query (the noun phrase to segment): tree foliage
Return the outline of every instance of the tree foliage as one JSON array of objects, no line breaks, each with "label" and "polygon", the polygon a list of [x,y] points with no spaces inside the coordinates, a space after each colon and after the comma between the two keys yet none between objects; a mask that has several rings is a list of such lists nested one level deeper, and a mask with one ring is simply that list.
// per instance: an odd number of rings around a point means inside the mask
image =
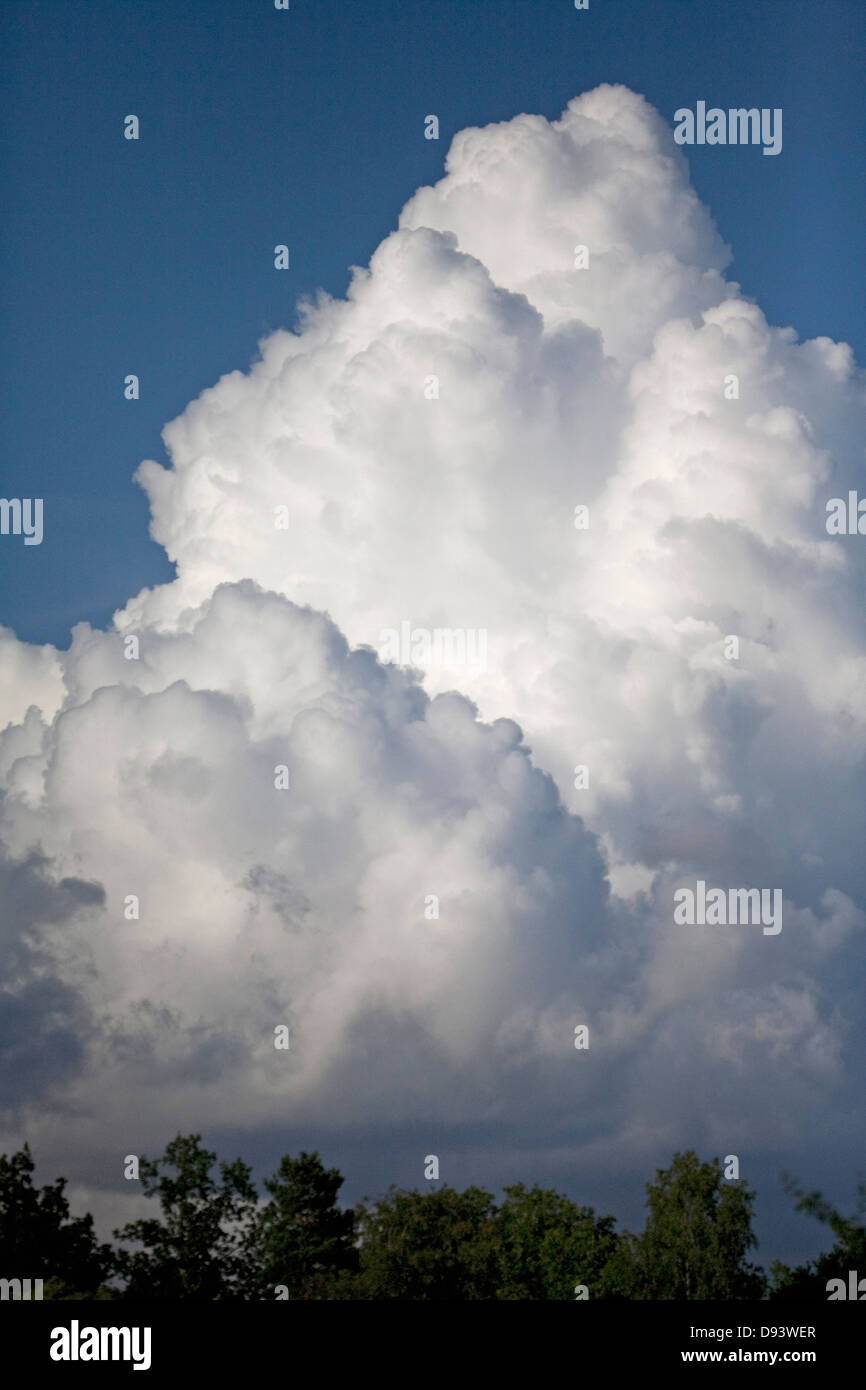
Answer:
[{"label": "tree foliage", "polygon": [[291,1299],[327,1297],[343,1272],[350,1273],[358,1269],[358,1256],[354,1243],[355,1212],[337,1206],[337,1194],[344,1180],[337,1169],[325,1169],[317,1152],[307,1153],[302,1151],[297,1158],[283,1156],[276,1174],[263,1184],[272,1198],[257,1216],[252,1236],[251,1253],[255,1270],[254,1286],[261,1297],[273,1297],[276,1286],[285,1286]]},{"label": "tree foliage", "polygon": [[741,1181],[725,1181],[723,1167],[718,1159],[702,1163],[693,1149],[675,1154],[669,1169],[657,1170],[655,1182],[647,1184],[647,1219],[643,1234],[623,1242],[610,1292],[630,1297],[684,1301],[714,1299],[755,1299],[764,1296],[764,1275],[745,1259],[748,1252],[757,1242],[752,1230],[754,1193]]},{"label": "tree foliage", "polygon": [[201,1147],[201,1134],[179,1135],[167,1145],[164,1156],[153,1161],[142,1156],[139,1167],[144,1194],[157,1198],[163,1217],[135,1220],[113,1234],[122,1241],[131,1242],[139,1248],[118,1253],[118,1269],[125,1281],[125,1296],[134,1299],[205,1301],[221,1300],[242,1296],[249,1282],[248,1249],[257,1200],[250,1168],[239,1159],[231,1163],[219,1162],[217,1178],[211,1174],[217,1155]]},{"label": "tree foliage", "polygon": [[494,1197],[475,1186],[460,1192],[447,1186],[425,1192],[392,1189],[374,1204],[360,1203],[357,1211],[361,1266],[355,1296],[371,1299],[436,1300],[474,1300],[494,1298],[497,1281],[497,1263],[493,1235]]},{"label": "tree foliage", "polygon": [[830,1279],[841,1279],[847,1283],[848,1271],[854,1271],[866,1276],[866,1183],[861,1181],[856,1188],[855,1210],[852,1216],[846,1218],[818,1191],[806,1191],[787,1173],[783,1178],[784,1187],[795,1200],[795,1209],[816,1219],[831,1229],[835,1239],[832,1248],[815,1259],[792,1269],[778,1260],[771,1267],[771,1298],[781,1300],[811,1300],[827,1298],[827,1284]]},{"label": "tree foliage", "polygon": [[68,1201],[65,1195],[66,1179],[60,1178],[38,1190],[31,1181],[35,1165],[26,1143],[23,1148],[10,1156],[0,1154],[0,1273],[5,1277],[43,1280],[45,1298],[95,1297],[112,1266],[112,1248],[95,1240],[92,1215],[70,1218]]},{"label": "tree foliage", "polygon": [[497,1298],[505,1300],[566,1300],[575,1298],[575,1289],[579,1284],[595,1290],[602,1272],[617,1248],[613,1217],[596,1218],[592,1207],[579,1206],[555,1190],[535,1186],[530,1190],[519,1183],[505,1189],[505,1200],[495,1216],[494,1231],[498,1265]]},{"label": "tree foliage", "polygon": [[423,1191],[392,1188],[381,1198],[344,1209],[338,1201],[344,1177],[312,1151],[283,1156],[275,1173],[263,1182],[267,1200],[259,1199],[249,1167],[240,1158],[228,1164],[202,1146],[201,1134],[176,1135],[159,1159],[140,1158],[141,1192],[158,1206],[159,1215],[133,1221],[114,1233],[122,1246],[116,1252],[95,1240],[92,1216],[70,1217],[64,1178],[39,1190],[32,1185],[34,1165],[29,1148],[0,1157],[0,1273],[7,1278],[42,1278],[47,1299],[124,1298],[140,1300],[273,1300],[283,1288],[293,1300],[328,1299],[470,1301],[574,1300],[578,1286],[586,1286],[591,1299],[737,1300],[750,1299],[826,1299],[828,1279],[846,1279],[850,1269],[866,1276],[866,1183],[859,1184],[855,1214],[846,1218],[820,1194],[784,1180],[799,1210],[824,1223],[834,1235],[833,1249],[796,1269],[774,1263],[769,1282],[747,1256],[757,1242],[752,1229],[754,1194],[743,1182],[726,1180],[718,1158],[703,1163],[692,1149],[679,1154],[646,1185],[646,1221],[642,1233],[617,1232],[615,1220],[552,1189],[518,1183],[505,1188],[501,1205],[483,1188],[429,1187]]}]

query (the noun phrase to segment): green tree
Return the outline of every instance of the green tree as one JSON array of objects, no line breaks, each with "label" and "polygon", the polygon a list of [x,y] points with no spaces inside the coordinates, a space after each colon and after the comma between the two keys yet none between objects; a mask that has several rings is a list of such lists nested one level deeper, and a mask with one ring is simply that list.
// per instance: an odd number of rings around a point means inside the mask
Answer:
[{"label": "green tree", "polygon": [[129,1299],[211,1301],[243,1297],[249,1285],[248,1254],[257,1201],[249,1167],[238,1158],[232,1163],[220,1162],[218,1178],[211,1175],[217,1155],[201,1147],[201,1134],[179,1135],[169,1143],[163,1157],[152,1161],[142,1156],[139,1167],[144,1194],[158,1199],[163,1217],[137,1220],[114,1232],[118,1239],[136,1244],[136,1250],[119,1252],[117,1266],[126,1282],[123,1296]]},{"label": "green tree", "polygon": [[618,1257],[607,1271],[610,1291],[637,1298],[673,1300],[762,1299],[766,1282],[762,1271],[745,1260],[748,1250],[757,1244],[752,1228],[754,1194],[742,1181],[727,1182],[719,1159],[702,1163],[693,1150],[675,1154],[669,1169],[657,1170],[655,1182],[646,1184],[648,1218],[642,1236],[625,1241]]},{"label": "green tree", "polygon": [[866,1276],[866,1183],[861,1181],[856,1187],[855,1211],[851,1217],[845,1217],[818,1191],[805,1191],[789,1174],[783,1174],[783,1186],[795,1199],[795,1209],[813,1217],[830,1228],[835,1238],[832,1249],[805,1264],[791,1269],[779,1260],[771,1266],[770,1298],[774,1300],[827,1300],[827,1281],[840,1278],[847,1282],[848,1271],[855,1270],[861,1278]]},{"label": "green tree", "polygon": [[23,1149],[10,1156],[0,1154],[0,1271],[7,1278],[41,1278],[44,1282],[43,1297],[59,1299],[107,1296],[107,1289],[97,1294],[111,1269],[113,1256],[110,1246],[96,1242],[91,1214],[71,1219],[65,1193],[66,1179],[58,1178],[54,1184],[38,1189],[31,1182],[35,1164],[26,1143]]},{"label": "green tree", "polygon": [[530,1190],[520,1183],[505,1189],[505,1200],[495,1216],[494,1227],[499,1272],[497,1298],[507,1300],[574,1300],[576,1285],[585,1285],[591,1298],[597,1295],[601,1273],[615,1252],[618,1243],[613,1217],[596,1218],[592,1207],[579,1206],[554,1190],[535,1186]]},{"label": "green tree", "polygon": [[641,1237],[624,1230],[619,1236],[615,1247],[597,1278],[597,1297],[601,1299],[623,1301],[649,1297],[645,1290],[641,1274]]},{"label": "green tree", "polygon": [[380,1300],[474,1300],[495,1298],[498,1274],[493,1219],[495,1208],[491,1194],[472,1186],[461,1192],[445,1186],[428,1192],[398,1190],[393,1187],[374,1204],[360,1203],[355,1212],[360,1241],[360,1274],[355,1285],[355,1297]]},{"label": "green tree", "polygon": [[256,1292],[262,1297],[273,1297],[276,1285],[286,1286],[290,1299],[328,1298],[342,1271],[352,1272],[358,1269],[358,1255],[354,1243],[354,1212],[337,1206],[337,1194],[344,1180],[337,1169],[325,1169],[317,1152],[302,1152],[295,1160],[286,1154],[281,1160],[277,1173],[263,1184],[272,1198],[258,1215],[253,1233],[251,1251]]}]

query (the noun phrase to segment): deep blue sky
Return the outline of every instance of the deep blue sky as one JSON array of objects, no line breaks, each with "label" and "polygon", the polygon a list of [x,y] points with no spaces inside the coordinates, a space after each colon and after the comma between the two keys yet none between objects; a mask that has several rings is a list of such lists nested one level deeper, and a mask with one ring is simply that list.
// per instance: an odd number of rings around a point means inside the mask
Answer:
[{"label": "deep blue sky", "polygon": [[[164,458],[160,428],[226,370],[247,368],[263,333],[293,323],[296,297],[318,287],[343,294],[350,264],[364,264],[416,187],[439,178],[452,133],[529,110],[556,118],[572,96],[603,81],[623,82],[645,95],[672,122],[675,108],[696,103],[784,108],[784,149],[776,159],[720,147],[688,150],[694,182],[736,255],[731,273],[777,323],[848,340],[866,361],[863,261],[866,7],[861,0],[592,0],[589,12],[575,12],[571,0],[295,0],[289,13],[274,10],[272,0],[5,0],[0,10],[0,179],[4,193],[0,248],[6,282],[2,313],[2,402],[5,433],[0,495],[45,498],[46,536],[40,547],[0,537],[0,620],[28,640],[68,644],[69,626],[84,618],[103,626],[129,595],[173,572],[161,550],[148,539],[145,497],[129,480],[142,457]],[[142,119],[140,142],[123,140],[122,118],[131,111]],[[272,247],[282,241],[291,247],[292,270],[275,272]],[[141,377],[142,400],[125,402],[122,379],[130,371]],[[426,113],[440,116],[440,142],[422,138]]]}]

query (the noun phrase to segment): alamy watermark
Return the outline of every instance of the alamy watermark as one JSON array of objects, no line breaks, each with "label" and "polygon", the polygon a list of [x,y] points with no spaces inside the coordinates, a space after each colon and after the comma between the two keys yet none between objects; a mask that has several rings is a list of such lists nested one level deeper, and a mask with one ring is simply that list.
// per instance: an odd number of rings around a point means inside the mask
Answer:
[{"label": "alamy watermark", "polygon": [[674,891],[674,922],[679,925],[763,925],[763,935],[776,935],[782,931],[782,889],[733,888],[726,890],[715,888],[707,889],[705,881],[698,879],[695,892],[686,887]]},{"label": "alamy watermark", "polygon": [[827,1281],[825,1288],[828,1296],[827,1301],[866,1301],[866,1278],[858,1278],[858,1271],[848,1270],[847,1288],[844,1278],[833,1278]]},{"label": "alamy watermark", "polygon": [[77,1319],[73,1319],[69,1327],[57,1326],[51,1330],[50,1358],[55,1361],[132,1361],[134,1371],[147,1370],[151,1367],[151,1347],[152,1331],[150,1327],[133,1327],[87,1326],[81,1327]]},{"label": "alamy watermark", "polygon": [[8,1279],[2,1278],[0,1282],[0,1300],[25,1301],[33,1300],[40,1302],[43,1298],[43,1278],[32,1279],[28,1278],[22,1280],[18,1278]]},{"label": "alamy watermark", "polygon": [[480,671],[487,671],[487,629],[413,628],[409,620],[402,620],[399,629],[385,628],[380,631],[379,658],[381,662],[415,667],[444,666],[468,666]]},{"label": "alamy watermark", "polygon": [[24,535],[24,545],[40,545],[43,538],[43,499],[39,498],[34,499],[0,498],[0,535]]},{"label": "alamy watermark", "polygon": [[866,535],[866,498],[860,499],[856,490],[849,490],[847,500],[840,498],[832,498],[827,501],[825,527],[829,535]]},{"label": "alamy watermark", "polygon": [[674,135],[675,143],[692,145],[763,144],[763,155],[778,155],[782,149],[782,108],[752,108],[723,109],[713,107],[708,110],[706,102],[699,100],[694,113],[688,108],[679,108],[674,115],[675,126]]}]

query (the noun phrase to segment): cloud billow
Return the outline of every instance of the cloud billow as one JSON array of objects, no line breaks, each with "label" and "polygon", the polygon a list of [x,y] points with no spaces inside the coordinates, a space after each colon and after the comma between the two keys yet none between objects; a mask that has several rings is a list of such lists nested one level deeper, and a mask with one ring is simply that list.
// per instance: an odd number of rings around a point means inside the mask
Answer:
[{"label": "cloud billow", "polygon": [[[862,1031],[862,1004],[838,989],[863,935],[864,870],[855,828],[864,787],[862,560],[857,539],[826,534],[825,499],[847,494],[863,431],[863,385],[847,346],[775,328],[722,275],[730,255],[694,192],[669,127],[633,92],[607,85],[573,100],[558,123],[528,116],[455,136],[441,183],[417,192],[344,299],[305,305],[297,331],[271,334],[248,374],[229,373],[164,430],[172,467],[140,465],[155,536],[178,567],[176,581],[133,597],[107,633],[79,625],[68,654],[27,647],[5,631],[2,840],[13,863],[40,848],[57,876],[103,884],[105,900],[39,920],[39,938],[64,960],[88,1020],[62,1123],[68,1143],[153,1146],[171,1126],[219,1122],[264,1127],[277,1099],[296,1122],[330,1126],[391,1119],[532,1127],[539,1150],[580,1110],[578,1147],[620,1165],[663,1141],[758,1147],[788,1141],[859,1089],[848,1051]],[[779,936],[675,925],[673,891],[699,878],[722,888],[782,888],[786,915]],[[378,659],[384,630],[485,632],[485,664],[434,662],[415,675]],[[30,1120],[48,1145],[60,1142],[61,1117],[40,1092]],[[290,1025],[292,1048],[274,1051],[273,1027]],[[591,1027],[587,1054],[572,1046],[578,1023]],[[123,918],[126,895],[140,896],[140,918]]]}]

